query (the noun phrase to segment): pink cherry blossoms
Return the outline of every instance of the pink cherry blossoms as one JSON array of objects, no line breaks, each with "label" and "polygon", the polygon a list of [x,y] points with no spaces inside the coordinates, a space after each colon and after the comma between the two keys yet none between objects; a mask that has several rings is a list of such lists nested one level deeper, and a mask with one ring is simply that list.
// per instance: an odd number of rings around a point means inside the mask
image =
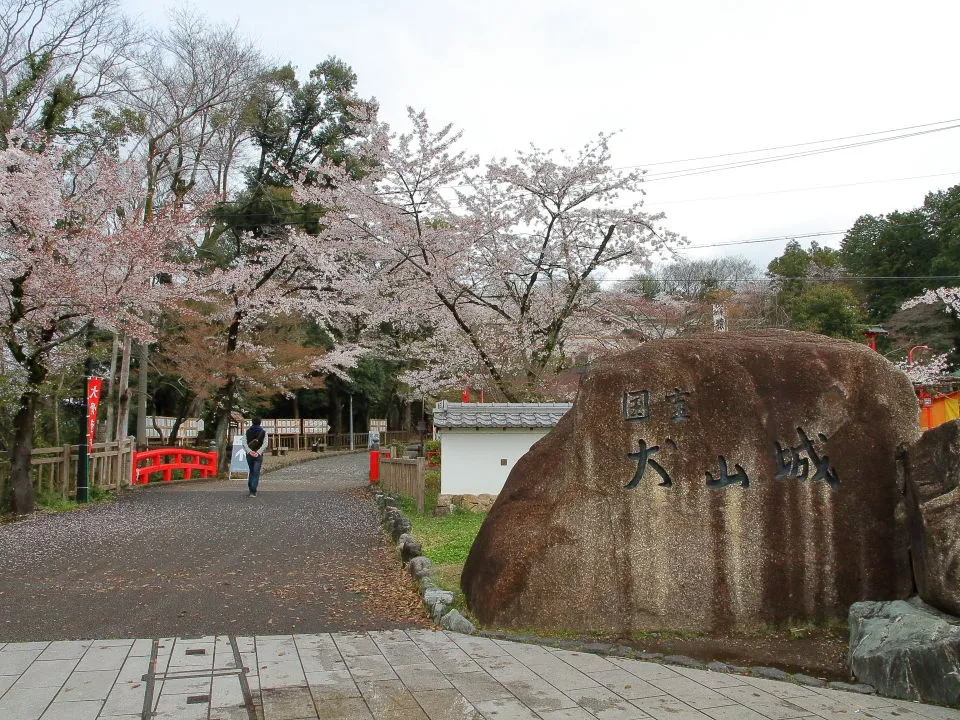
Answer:
[{"label": "pink cherry blossoms", "polygon": [[940,287],[940,288],[925,291],[922,295],[912,298],[906,301],[901,305],[901,309],[907,309],[922,304],[930,304],[943,303],[944,307],[944,311],[954,315],[960,318],[960,287]]},{"label": "pink cherry blossoms", "polygon": [[933,357],[923,362],[915,362],[911,365],[906,361],[896,363],[896,367],[906,374],[914,385],[924,385],[935,384],[942,381],[947,371],[949,363],[949,352]]},{"label": "pink cherry blossoms", "polygon": [[138,177],[129,166],[103,157],[78,173],[64,173],[60,153],[50,146],[40,153],[27,147],[25,138],[11,138],[9,148],[0,152],[0,218],[4,219],[0,242],[0,293],[4,300],[0,323],[4,339],[15,356],[48,351],[88,321],[100,326],[122,328],[138,337],[148,337],[152,331],[144,313],[157,307],[162,298],[176,291],[176,285],[153,282],[159,274],[181,275],[172,254],[190,244],[192,217],[181,211],[160,212],[154,220],[144,226],[137,208],[142,195]]},{"label": "pink cherry blossoms", "polygon": [[[379,153],[377,169],[357,183],[335,175],[334,188],[296,183],[295,199],[334,209],[325,216],[330,236],[351,240],[363,266],[362,287],[353,287],[371,330],[387,322],[396,332],[393,338],[381,338],[379,352],[388,352],[397,332],[405,339],[393,352],[412,368],[405,379],[416,391],[461,384],[468,371],[509,400],[538,395],[543,377],[563,363],[565,345],[589,317],[588,300],[596,276],[627,263],[642,262],[654,250],[674,241],[675,237],[655,225],[662,218],[642,212],[641,173],[613,170],[607,136],[602,135],[571,157],[533,148],[510,159],[492,161],[479,173],[479,160],[457,149],[460,136],[449,125],[434,131],[423,113],[409,111],[412,132],[388,138],[385,127],[373,136],[369,145]],[[337,169],[317,166],[314,171],[324,173]]]}]

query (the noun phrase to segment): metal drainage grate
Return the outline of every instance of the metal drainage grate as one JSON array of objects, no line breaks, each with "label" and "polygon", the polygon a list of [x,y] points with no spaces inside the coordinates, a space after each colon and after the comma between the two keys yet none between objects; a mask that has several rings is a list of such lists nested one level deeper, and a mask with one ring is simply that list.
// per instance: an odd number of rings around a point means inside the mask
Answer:
[{"label": "metal drainage grate", "polygon": [[210,699],[210,695],[196,695],[192,696],[188,696],[186,700],[186,704],[204,704],[209,703]]},{"label": "metal drainage grate", "polygon": [[186,655],[205,655],[207,650],[200,648],[198,649],[187,649],[185,652]]}]

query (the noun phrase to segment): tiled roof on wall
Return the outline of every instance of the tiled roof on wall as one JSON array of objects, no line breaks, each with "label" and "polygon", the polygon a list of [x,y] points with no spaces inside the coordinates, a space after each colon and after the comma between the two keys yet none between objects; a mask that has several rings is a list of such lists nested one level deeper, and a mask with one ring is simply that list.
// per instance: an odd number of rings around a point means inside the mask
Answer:
[{"label": "tiled roof on wall", "polygon": [[439,428],[553,428],[562,416],[572,407],[572,403],[457,403],[441,401],[434,408],[434,425]]}]

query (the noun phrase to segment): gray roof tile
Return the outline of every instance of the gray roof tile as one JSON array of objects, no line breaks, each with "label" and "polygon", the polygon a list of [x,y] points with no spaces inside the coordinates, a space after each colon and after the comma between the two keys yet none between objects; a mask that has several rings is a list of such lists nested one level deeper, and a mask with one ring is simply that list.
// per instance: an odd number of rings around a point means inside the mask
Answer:
[{"label": "gray roof tile", "polygon": [[562,416],[572,407],[572,403],[458,403],[439,401],[434,410],[434,425],[439,428],[553,428]]}]

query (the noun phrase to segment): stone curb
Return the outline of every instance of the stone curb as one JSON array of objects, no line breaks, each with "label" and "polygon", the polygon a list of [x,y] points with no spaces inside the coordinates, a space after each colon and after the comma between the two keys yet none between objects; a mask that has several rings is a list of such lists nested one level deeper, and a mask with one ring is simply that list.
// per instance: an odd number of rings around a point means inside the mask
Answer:
[{"label": "stone curb", "polygon": [[676,665],[694,669],[744,675],[788,682],[796,684],[828,688],[864,694],[876,694],[876,690],[870,685],[841,682],[830,682],[799,673],[791,674],[779,669],[770,667],[742,667],[716,661],[706,662],[682,655],[667,655],[642,651],[621,644],[549,638],[530,634],[517,634],[500,631],[479,630],[476,635],[490,639],[510,641],[601,655],[605,655],[667,665]]},{"label": "stone curb", "polygon": [[425,606],[433,621],[445,629],[464,634],[474,634],[476,629],[471,622],[455,609],[449,607],[453,601],[453,593],[440,588],[430,579],[434,571],[431,560],[422,555],[422,545],[410,534],[411,524],[396,505],[396,498],[376,490],[374,494],[374,501],[381,523],[391,538],[397,545],[397,551],[421,594]]}]

